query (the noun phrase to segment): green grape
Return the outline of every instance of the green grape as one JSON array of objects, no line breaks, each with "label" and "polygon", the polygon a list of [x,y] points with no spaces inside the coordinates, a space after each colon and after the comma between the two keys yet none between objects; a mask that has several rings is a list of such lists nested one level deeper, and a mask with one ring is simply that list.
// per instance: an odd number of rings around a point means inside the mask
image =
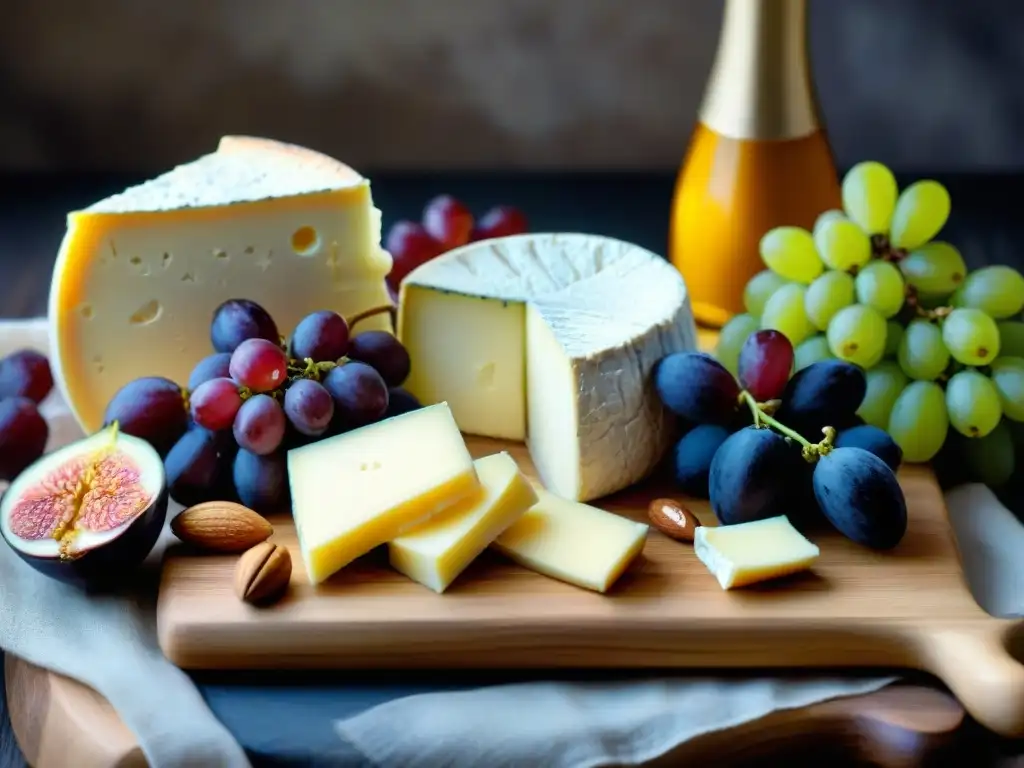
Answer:
[{"label": "green grape", "polygon": [[758,319],[748,314],[739,314],[730,319],[721,329],[715,351],[715,356],[724,367],[736,377],[738,370],[738,359],[741,348],[749,335],[760,329],[760,324]]},{"label": "green grape", "polygon": [[890,361],[884,361],[866,372],[866,392],[857,413],[865,422],[884,430],[888,428],[890,416],[894,403],[909,381],[897,363]]},{"label": "green grape", "polygon": [[962,283],[967,273],[967,267],[959,251],[951,244],[941,241],[932,241],[913,251],[898,263],[907,283],[915,288],[919,294],[925,294],[946,297]]},{"label": "green grape", "polygon": [[905,462],[918,463],[930,461],[941,449],[948,432],[949,422],[944,393],[941,387],[934,382],[914,381],[907,386],[896,399],[891,410],[887,431],[903,452]]},{"label": "green grape", "polygon": [[948,367],[950,360],[950,354],[943,340],[941,328],[926,320],[913,320],[907,327],[900,342],[897,354],[899,366],[907,376],[916,380],[931,381],[937,379]]},{"label": "green grape", "polygon": [[997,323],[1000,339],[1000,352],[1001,356],[1020,357],[1024,358],[1024,322],[1014,321],[1002,321]]},{"label": "green grape", "polygon": [[991,380],[998,394],[1003,414],[1009,419],[1020,422],[1024,420],[1024,358],[1003,356],[998,358],[991,363]]},{"label": "green grape", "polygon": [[794,347],[798,345],[815,331],[814,327],[806,315],[805,300],[806,287],[796,283],[791,283],[782,287],[771,296],[765,306],[761,319],[761,328],[778,330],[785,335]]},{"label": "green grape", "polygon": [[952,301],[955,306],[970,307],[982,310],[992,318],[1003,319],[1019,314],[1024,307],[1024,278],[1019,271],[1007,266],[995,265],[982,268],[968,274],[963,284],[955,293]]},{"label": "green grape", "polygon": [[878,363],[882,358],[885,349],[887,329],[885,319],[873,307],[855,304],[844,308],[835,314],[829,324],[827,334],[830,349],[835,357],[867,369]]},{"label": "green grape", "polygon": [[765,264],[772,270],[782,277],[799,283],[808,284],[823,272],[824,266],[818,255],[812,235],[802,228],[791,226],[782,226],[769,230],[760,240],[760,254]]},{"label": "green grape", "polygon": [[950,422],[957,431],[968,437],[982,437],[990,433],[999,422],[1002,416],[999,394],[991,380],[976,370],[963,370],[952,376],[946,384],[946,405]]},{"label": "green grape", "polygon": [[1000,351],[1000,337],[997,325],[992,318],[980,310],[972,308],[956,308],[946,317],[942,325],[942,335],[944,343],[955,360],[969,366],[979,366],[987,364],[997,357]]},{"label": "green grape", "polygon": [[814,363],[834,357],[829,348],[827,338],[822,334],[815,334],[802,342],[794,349],[794,369],[798,371]]},{"label": "green grape", "polygon": [[816,241],[819,235],[819,231],[830,222],[834,220],[838,220],[843,221],[848,219],[842,210],[832,209],[824,212],[818,216],[812,229],[812,235]]},{"label": "green grape", "polygon": [[767,300],[776,290],[790,282],[768,268],[751,277],[744,290],[743,299],[745,309],[749,315],[759,318],[762,314]]},{"label": "green grape", "polygon": [[861,267],[871,259],[871,245],[870,240],[863,230],[854,222],[844,218],[833,217],[817,225],[814,234],[814,241],[821,260],[830,268],[843,271]]},{"label": "green grape", "polygon": [[903,306],[905,298],[905,287],[903,278],[898,268],[888,261],[875,260],[860,270],[855,281],[857,299],[859,303],[873,307],[885,318],[890,318],[897,314]]},{"label": "green grape", "polygon": [[825,272],[809,285],[805,295],[805,310],[808,318],[817,329],[826,330],[833,315],[841,309],[854,303],[855,297],[854,278],[845,272],[830,270]]},{"label": "green grape", "polygon": [[896,355],[898,351],[900,343],[905,333],[904,325],[892,319],[887,322],[887,331],[885,348],[883,354],[884,357],[892,357]]},{"label": "green grape", "polygon": [[890,242],[893,247],[905,250],[915,250],[931,240],[944,226],[949,216],[951,205],[949,193],[940,183],[930,180],[921,180],[904,189],[897,200],[891,223]]},{"label": "green grape", "polygon": [[898,190],[895,178],[887,167],[875,161],[864,161],[852,167],[845,176],[842,183],[842,197],[844,209],[852,220],[867,234],[887,234],[896,204]]},{"label": "green grape", "polygon": [[981,438],[963,441],[962,456],[972,479],[985,484],[992,488],[1002,486],[1012,478],[1015,466],[1015,456],[1016,452],[1011,430],[1004,419],[989,434]]}]

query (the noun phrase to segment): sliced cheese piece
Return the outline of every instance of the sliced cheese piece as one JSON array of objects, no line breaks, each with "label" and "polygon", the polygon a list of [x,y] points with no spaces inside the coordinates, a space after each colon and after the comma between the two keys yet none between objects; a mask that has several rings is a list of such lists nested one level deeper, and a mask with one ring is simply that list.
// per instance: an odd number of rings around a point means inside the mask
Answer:
[{"label": "sliced cheese piece", "polygon": [[[284,335],[307,313],[328,308],[347,316],[391,303],[384,280],[393,261],[381,247],[380,212],[374,207],[368,181],[349,167],[316,152],[264,139],[226,136],[217,151],[70,215],[56,263],[49,298],[51,356],[59,386],[78,422],[87,433],[99,428],[107,403],[119,388],[133,378],[150,375],[165,376],[185,386],[193,365],[212,352],[209,325],[214,309],[227,298],[244,298],[258,302],[269,311]],[[359,330],[391,329],[387,315],[377,315],[359,324]]]},{"label": "sliced cheese piece", "polygon": [[398,333],[414,361],[406,387],[423,402],[448,402],[463,432],[526,442],[544,487],[563,497],[584,502],[618,491],[642,479],[654,468],[672,441],[675,421],[656,397],[649,376],[658,359],[672,352],[696,349],[696,331],[684,282],[678,272],[659,256],[629,243],[597,236],[541,233],[478,242],[452,251],[417,268],[402,282]]},{"label": "sliced cheese piece", "polygon": [[785,515],[764,520],[726,526],[711,527],[702,526],[695,529],[694,552],[725,590],[741,587],[807,570],[820,554],[820,549],[797,531]]},{"label": "sliced cheese piece", "polygon": [[648,526],[588,505],[563,499],[541,488],[538,502],[500,536],[492,546],[519,564],[544,575],[602,593],[608,590],[642,551],[649,531]]},{"label": "sliced cheese piece", "polygon": [[538,501],[538,496],[511,456],[506,451],[478,459],[474,463],[482,490],[434,516],[429,521],[388,543],[390,561],[393,567],[410,578],[439,593],[443,592],[495,539]]},{"label": "sliced cheese piece", "polygon": [[356,558],[393,539],[442,510],[478,492],[480,484],[469,452],[447,405],[439,403],[289,451],[287,458],[293,517],[303,559],[310,583],[320,583]]}]

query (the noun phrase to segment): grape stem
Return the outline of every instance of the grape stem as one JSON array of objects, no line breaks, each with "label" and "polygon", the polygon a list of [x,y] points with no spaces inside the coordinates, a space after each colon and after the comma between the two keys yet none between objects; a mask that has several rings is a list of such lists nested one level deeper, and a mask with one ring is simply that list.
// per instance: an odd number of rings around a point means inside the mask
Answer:
[{"label": "grape stem", "polygon": [[770,401],[761,405],[747,390],[741,390],[740,399],[746,402],[753,416],[755,428],[771,427],[801,445],[803,458],[810,463],[814,462],[821,456],[827,455],[833,450],[836,432],[833,427],[827,426],[822,429],[825,438],[819,443],[812,443],[795,431],[784,425],[767,412],[770,408],[773,412],[777,406],[777,401]]},{"label": "grape stem", "polygon": [[393,303],[388,305],[372,308],[356,314],[345,320],[350,329],[360,322],[376,315],[385,313],[389,313],[393,329],[397,326],[397,320],[396,316],[397,308]]}]

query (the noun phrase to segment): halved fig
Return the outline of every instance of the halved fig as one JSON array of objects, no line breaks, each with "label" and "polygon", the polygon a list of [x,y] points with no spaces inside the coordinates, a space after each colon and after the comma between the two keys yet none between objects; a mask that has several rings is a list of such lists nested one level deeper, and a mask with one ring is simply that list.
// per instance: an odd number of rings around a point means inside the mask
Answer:
[{"label": "halved fig", "polygon": [[119,432],[116,423],[95,434],[43,456],[18,475],[0,501],[0,533],[15,552],[30,565],[50,577],[87,586],[116,585],[145,560],[157,542],[166,520],[168,497],[163,464],[159,454],[146,440]]}]

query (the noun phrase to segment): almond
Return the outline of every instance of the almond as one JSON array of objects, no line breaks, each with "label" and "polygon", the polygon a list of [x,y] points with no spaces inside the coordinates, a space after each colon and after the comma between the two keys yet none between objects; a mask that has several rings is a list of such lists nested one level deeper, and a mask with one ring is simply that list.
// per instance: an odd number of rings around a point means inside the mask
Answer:
[{"label": "almond", "polygon": [[292,569],[292,561],[288,549],[280,545],[265,541],[246,551],[240,558],[236,567],[234,587],[237,598],[254,605],[265,605],[274,602],[283,596],[289,585]]},{"label": "almond", "polygon": [[701,525],[697,517],[687,508],[675,500],[666,498],[659,498],[652,501],[649,505],[648,511],[649,517],[653,525],[664,534],[678,541],[693,542],[695,529]]},{"label": "almond", "polygon": [[242,552],[268,539],[273,533],[273,527],[269,521],[254,511],[240,504],[226,501],[212,501],[199,504],[182,511],[171,521],[171,530],[181,541],[209,551],[229,553]]}]

